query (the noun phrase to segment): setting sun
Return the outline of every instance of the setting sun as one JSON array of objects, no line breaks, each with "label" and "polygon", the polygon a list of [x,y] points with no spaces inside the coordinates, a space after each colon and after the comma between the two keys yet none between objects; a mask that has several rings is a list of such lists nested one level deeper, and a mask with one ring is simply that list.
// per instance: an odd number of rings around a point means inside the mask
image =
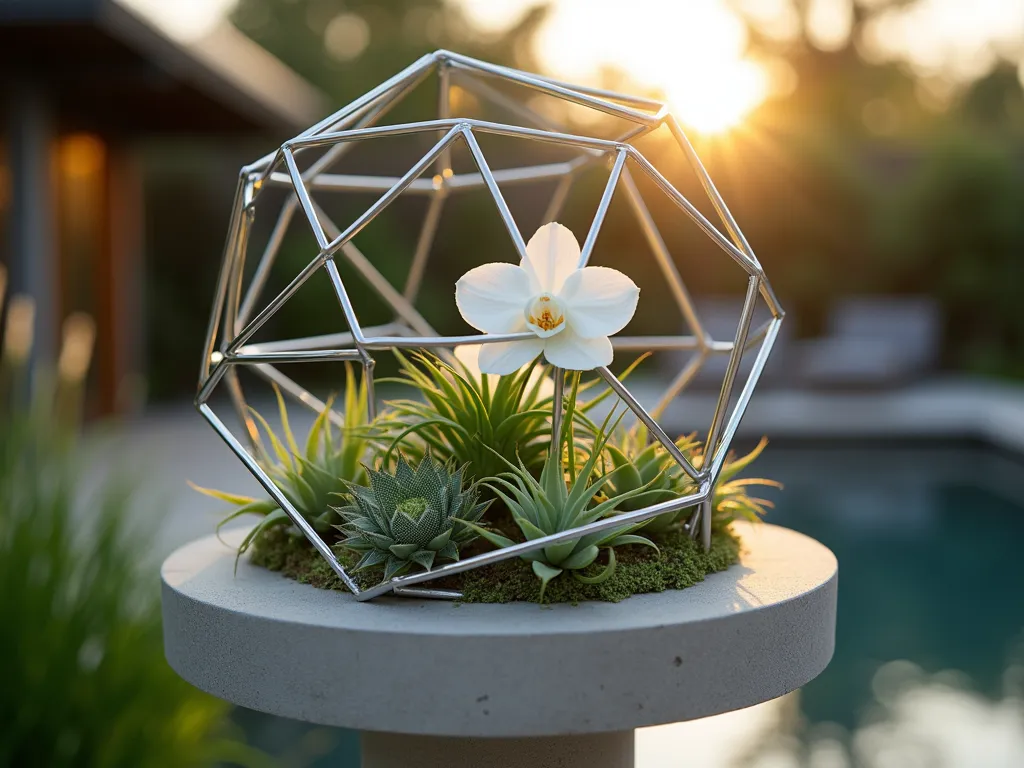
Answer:
[{"label": "setting sun", "polygon": [[[768,96],[768,78],[762,66],[744,57],[747,38],[745,26],[718,0],[689,0],[685,3],[670,4],[656,0],[632,0],[627,4],[605,0],[559,0],[538,35],[537,54],[550,72],[575,81],[595,81],[603,67],[616,67],[640,85],[654,87],[663,93],[677,117],[689,127],[703,134],[720,133],[736,126]],[[494,30],[508,24],[524,6],[522,0],[461,0],[475,21]]]},{"label": "setting sun", "polygon": [[740,124],[754,108],[762,102],[767,94],[767,78],[763,69],[755,63],[744,60],[736,60],[731,63],[720,65],[711,77],[697,79],[681,78],[675,82],[666,82],[663,86],[668,102],[681,121],[701,133],[712,134],[724,132]]}]

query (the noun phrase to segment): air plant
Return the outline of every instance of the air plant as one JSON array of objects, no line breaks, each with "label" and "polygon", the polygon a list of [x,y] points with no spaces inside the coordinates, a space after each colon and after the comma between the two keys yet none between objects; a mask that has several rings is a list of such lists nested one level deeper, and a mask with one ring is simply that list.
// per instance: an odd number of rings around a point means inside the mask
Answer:
[{"label": "air plant", "polygon": [[[507,462],[522,463],[535,477],[542,469],[551,439],[550,417],[553,406],[553,382],[549,374],[550,367],[535,361],[509,375],[482,374],[469,356],[458,354],[452,365],[431,354],[417,354],[411,359],[396,351],[401,368],[401,377],[386,380],[413,387],[423,399],[390,400],[371,428],[370,435],[385,448],[385,463],[399,449],[408,456],[417,457],[429,449],[435,457],[467,468],[468,475],[479,480],[505,472]],[[586,415],[612,393],[606,391],[575,405],[565,423],[582,436],[590,435],[597,427]],[[577,380],[575,394],[583,393],[598,383],[596,379],[581,384]],[[648,355],[643,355],[633,362],[619,378],[627,378]]]},{"label": "air plant", "polygon": [[450,364],[431,354],[417,354],[411,359],[396,351],[402,375],[390,381],[412,386],[423,399],[390,400],[372,427],[372,436],[386,447],[385,462],[400,448],[408,456],[419,458],[428,450],[439,460],[467,467],[468,475],[477,479],[494,475],[504,470],[503,460],[519,458],[530,470],[539,471],[550,439],[549,419],[552,408],[549,377],[535,374],[545,368],[534,363],[506,376],[496,377],[481,375],[462,362]]},{"label": "air plant", "polygon": [[[527,541],[578,528],[610,515],[625,502],[639,499],[648,493],[644,487],[632,488],[599,501],[605,488],[612,481],[612,472],[598,473],[597,468],[610,431],[609,424],[615,411],[610,412],[594,438],[589,457],[577,471],[572,425],[575,397],[579,379],[577,374],[557,449],[548,452],[538,481],[522,461],[516,463],[500,458],[508,469],[485,483],[507,506],[515,523]],[[616,568],[614,548],[633,543],[658,549],[652,541],[635,533],[644,523],[622,525],[609,530],[588,534],[523,555],[541,582],[541,599],[550,581],[568,570],[582,583],[595,584],[608,580]],[[516,543],[502,534],[474,525],[475,529],[489,542],[499,547],[511,546]],[[607,550],[608,562],[598,574],[590,577],[581,572],[595,562],[602,548]]]},{"label": "air plant", "polygon": [[[647,491],[642,498],[625,499],[620,508],[625,511],[633,511],[642,507],[694,493],[698,486],[658,441],[649,441],[647,428],[639,422],[627,430],[617,430],[605,447],[614,468],[608,487],[608,494],[620,494],[634,488],[643,488]],[[738,518],[757,522],[773,505],[771,501],[747,495],[746,489],[751,486],[782,487],[777,481],[763,478],[732,479],[759,457],[768,441],[763,438],[751,452],[737,459],[730,453],[723,466],[713,494],[713,520],[716,526],[723,527]],[[654,517],[645,527],[647,533],[660,533],[680,527],[694,512],[691,507]],[[703,447],[694,433],[675,440],[675,444],[696,469],[700,469],[704,461]]]},{"label": "air plant", "polygon": [[368,470],[369,486],[349,484],[352,504],[336,509],[345,522],[336,527],[348,536],[341,545],[362,555],[354,570],[383,565],[385,580],[401,574],[414,564],[430,571],[437,558],[459,560],[459,546],[477,537],[470,525],[480,519],[490,502],[478,503],[477,486],[464,487],[464,466],[454,471],[432,457],[428,451],[414,468],[400,455],[394,473]]},{"label": "air plant", "polygon": [[[367,392],[364,382],[357,385],[353,369],[346,364],[346,386],[342,428],[336,432],[330,419],[335,398],[329,400],[314,422],[301,449],[290,426],[286,405],[278,388],[274,386],[282,428],[283,441],[255,409],[249,409],[258,425],[257,461],[288,501],[319,534],[331,533],[341,520],[332,505],[337,504],[337,494],[346,492],[349,483],[366,482],[367,475],[363,463],[371,444],[366,434]],[[244,538],[238,549],[240,557],[256,539],[272,528],[291,524],[288,516],[275,500],[257,498],[200,487],[190,483],[195,490],[233,505],[235,509],[220,522],[217,529],[242,516],[252,514],[263,518]],[[264,435],[271,445],[269,451],[262,440]]]}]

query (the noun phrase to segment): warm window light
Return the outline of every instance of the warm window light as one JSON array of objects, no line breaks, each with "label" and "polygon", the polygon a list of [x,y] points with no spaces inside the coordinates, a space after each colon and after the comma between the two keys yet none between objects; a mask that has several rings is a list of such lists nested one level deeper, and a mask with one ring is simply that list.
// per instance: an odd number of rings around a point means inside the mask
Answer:
[{"label": "warm window light", "polygon": [[91,134],[83,133],[76,133],[64,137],[60,143],[58,153],[60,168],[63,175],[72,178],[82,178],[90,176],[100,171],[104,162],[105,150],[103,142],[97,137]]}]

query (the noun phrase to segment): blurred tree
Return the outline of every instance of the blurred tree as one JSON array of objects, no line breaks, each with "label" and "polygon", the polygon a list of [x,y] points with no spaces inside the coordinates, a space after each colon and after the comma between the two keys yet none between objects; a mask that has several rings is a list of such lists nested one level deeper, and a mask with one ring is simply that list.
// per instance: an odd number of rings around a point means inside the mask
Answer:
[{"label": "blurred tree", "polygon": [[528,9],[520,20],[507,31],[497,35],[485,35],[471,25],[457,5],[445,0],[240,0],[232,19],[242,31],[324,91],[340,106],[364,93],[425,53],[440,48],[447,48],[495,62],[530,69],[536,65],[531,42],[547,11],[543,2]]}]

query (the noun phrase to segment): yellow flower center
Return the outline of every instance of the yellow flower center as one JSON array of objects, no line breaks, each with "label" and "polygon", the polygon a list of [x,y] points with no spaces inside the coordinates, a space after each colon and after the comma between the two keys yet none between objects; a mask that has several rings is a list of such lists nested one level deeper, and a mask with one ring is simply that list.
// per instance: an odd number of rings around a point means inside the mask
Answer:
[{"label": "yellow flower center", "polygon": [[564,311],[556,298],[548,293],[542,293],[529,301],[524,312],[528,327],[542,338],[551,336],[562,330],[565,324]]}]

